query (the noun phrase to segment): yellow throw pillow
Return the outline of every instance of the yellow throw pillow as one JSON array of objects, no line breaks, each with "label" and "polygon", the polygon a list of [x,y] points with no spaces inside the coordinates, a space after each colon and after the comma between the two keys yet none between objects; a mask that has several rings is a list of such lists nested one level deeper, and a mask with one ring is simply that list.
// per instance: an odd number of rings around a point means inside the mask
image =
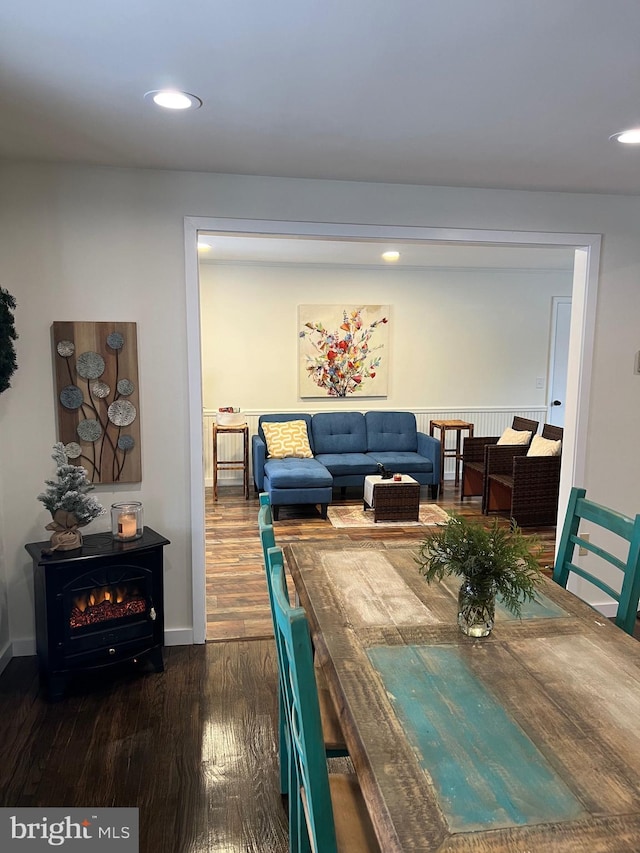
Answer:
[{"label": "yellow throw pillow", "polygon": [[293,420],[286,422],[269,422],[263,421],[261,425],[265,436],[267,447],[267,456],[271,458],[280,459],[288,457],[303,458],[313,458],[309,442],[306,422],[302,420]]},{"label": "yellow throw pillow", "polygon": [[511,428],[506,428],[497,442],[498,445],[527,445],[531,438],[531,431],[519,431]]},{"label": "yellow throw pillow", "polygon": [[561,456],[561,439],[556,441],[544,438],[536,435],[533,439],[530,447],[527,453],[527,456]]}]

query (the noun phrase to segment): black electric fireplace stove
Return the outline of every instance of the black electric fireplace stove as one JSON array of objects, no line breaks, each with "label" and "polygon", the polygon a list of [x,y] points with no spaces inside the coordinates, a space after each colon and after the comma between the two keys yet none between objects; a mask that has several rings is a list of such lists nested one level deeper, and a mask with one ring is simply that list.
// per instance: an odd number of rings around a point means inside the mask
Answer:
[{"label": "black electric fireplace stove", "polygon": [[162,651],[164,628],[163,588],[163,548],[170,541],[146,526],[141,538],[125,542],[114,541],[111,532],[84,536],[81,548],[47,555],[48,542],[31,543],[25,546],[33,560],[37,651],[41,674],[52,700],[61,699],[70,676],[129,662],[151,661],[156,671],[164,670]]}]

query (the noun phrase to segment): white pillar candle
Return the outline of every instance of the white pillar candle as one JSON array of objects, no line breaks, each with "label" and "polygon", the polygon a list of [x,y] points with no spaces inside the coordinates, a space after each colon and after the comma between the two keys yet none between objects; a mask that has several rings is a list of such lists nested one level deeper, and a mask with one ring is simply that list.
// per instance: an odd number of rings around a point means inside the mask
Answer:
[{"label": "white pillar candle", "polygon": [[118,537],[124,539],[136,537],[137,528],[136,523],[136,515],[134,514],[121,513],[118,518]]}]

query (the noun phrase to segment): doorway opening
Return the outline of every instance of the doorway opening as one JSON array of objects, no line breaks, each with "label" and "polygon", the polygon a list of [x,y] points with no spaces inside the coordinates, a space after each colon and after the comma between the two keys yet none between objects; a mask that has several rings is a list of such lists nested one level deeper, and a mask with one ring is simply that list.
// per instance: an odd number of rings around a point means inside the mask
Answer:
[{"label": "doorway opening", "polygon": [[495,249],[512,248],[533,252],[537,249],[569,249],[574,253],[572,325],[578,319],[578,333],[572,341],[573,354],[570,358],[567,394],[567,430],[573,434],[565,443],[565,492],[585,462],[580,455],[585,443],[579,432],[586,429],[586,403],[589,385],[596,279],[595,273],[599,240],[597,235],[546,235],[503,232],[444,231],[424,228],[376,228],[368,226],[199,219],[185,220],[185,246],[187,262],[187,302],[189,321],[190,396],[192,419],[192,501],[193,531],[194,642],[204,642],[206,622],[204,596],[204,485],[202,412],[203,408],[200,338],[200,299],[196,240],[201,231],[217,237],[251,238],[268,235],[277,241],[286,239],[294,243],[312,239],[325,249],[331,241],[354,244],[360,250],[374,244],[385,247],[392,241],[408,251],[426,247],[451,250],[454,246],[462,252],[482,247]]}]

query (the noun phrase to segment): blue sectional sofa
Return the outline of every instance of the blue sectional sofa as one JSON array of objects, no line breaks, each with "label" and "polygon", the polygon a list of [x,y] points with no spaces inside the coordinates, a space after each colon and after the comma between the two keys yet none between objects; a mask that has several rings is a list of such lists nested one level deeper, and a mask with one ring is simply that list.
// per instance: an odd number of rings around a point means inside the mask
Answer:
[{"label": "blue sectional sofa", "polygon": [[[392,472],[410,475],[422,485],[429,485],[432,498],[437,498],[440,468],[440,441],[417,430],[415,415],[408,412],[371,411],[319,413],[314,415],[295,413],[261,415],[257,433],[252,438],[252,457],[254,482],[257,492],[268,492],[275,520],[281,505],[304,504],[319,505],[324,518],[335,487],[363,487],[365,475],[377,474],[379,462]],[[312,458],[269,458],[263,426],[265,422],[280,423],[299,419],[306,423]]]}]

